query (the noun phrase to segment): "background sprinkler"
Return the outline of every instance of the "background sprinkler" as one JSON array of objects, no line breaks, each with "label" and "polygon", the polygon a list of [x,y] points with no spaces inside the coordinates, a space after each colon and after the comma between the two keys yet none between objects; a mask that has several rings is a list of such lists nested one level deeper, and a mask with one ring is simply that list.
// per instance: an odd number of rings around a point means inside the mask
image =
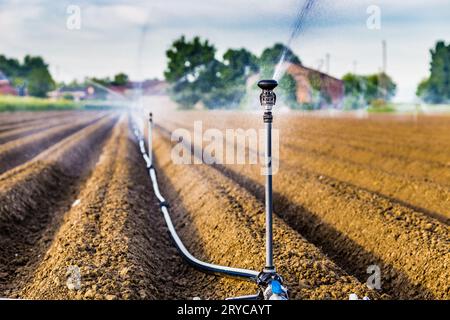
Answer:
[{"label": "background sprinkler", "polygon": [[273,208],[272,197],[272,124],[273,118],[272,113],[272,109],[276,102],[276,95],[273,91],[278,84],[276,80],[260,80],[258,85],[262,90],[260,97],[261,106],[264,107],[264,113],[263,118],[266,129],[265,171],[266,176],[265,195],[266,219],[266,263],[265,267],[258,277],[260,286],[263,290],[265,299],[287,299],[287,289],[282,285],[283,281],[281,277],[277,273],[273,261],[273,229],[272,212]]},{"label": "background sprinkler", "polygon": [[152,147],[152,135],[153,117],[152,112],[149,113],[148,133],[148,151],[149,149],[148,156],[151,167],[153,165],[152,152],[153,148]]}]

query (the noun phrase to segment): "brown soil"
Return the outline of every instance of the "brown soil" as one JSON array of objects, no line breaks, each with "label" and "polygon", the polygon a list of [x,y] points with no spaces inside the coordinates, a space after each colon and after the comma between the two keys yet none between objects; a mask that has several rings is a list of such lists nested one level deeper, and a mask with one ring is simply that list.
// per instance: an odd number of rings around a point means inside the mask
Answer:
[{"label": "brown soil", "polygon": [[2,132],[22,128],[25,126],[41,123],[45,120],[63,118],[67,116],[79,115],[84,113],[87,114],[92,113],[89,111],[49,111],[45,112],[3,112],[0,117],[0,132]]},{"label": "brown soil", "polygon": [[[340,145],[361,140],[364,135],[354,132],[353,138],[325,145],[321,140],[320,132],[337,138],[341,132],[355,131],[355,126],[361,129],[374,130],[386,124],[378,119],[357,120],[349,119],[320,119],[304,117],[284,119],[277,119],[281,124],[281,159],[280,170],[274,178],[275,197],[274,210],[285,222],[323,250],[340,266],[363,281],[368,277],[366,270],[369,265],[376,264],[382,268],[383,290],[397,298],[449,298],[449,268],[445,268],[450,258],[449,231],[447,218],[450,199],[446,188],[432,180],[433,173],[429,174],[430,181],[422,182],[407,177],[406,168],[400,181],[399,174],[378,168],[385,155],[373,153],[369,156],[356,152],[352,153],[348,150],[339,150]],[[254,115],[235,116],[229,113],[220,113],[207,116],[198,112],[181,113],[176,121],[163,121],[163,127],[168,127],[172,130],[177,127],[193,128],[192,120],[203,120],[204,129],[211,127],[222,129],[255,127]],[[415,132],[420,132],[417,144],[421,148],[427,139],[420,136],[436,136],[434,129],[443,134],[440,140],[445,141],[445,131],[439,128],[448,126],[449,119],[443,118],[438,122],[425,118],[417,122],[385,120],[389,125],[389,138],[385,139],[394,145],[406,136],[404,132],[412,126]],[[264,198],[263,182],[258,166],[216,166],[215,169],[226,175],[262,202]],[[433,161],[434,154],[422,154]],[[298,133],[303,127],[315,128]],[[410,141],[409,149],[414,150],[416,146]],[[406,158],[410,155],[406,152],[398,152]],[[366,142],[369,148],[377,148]],[[433,212],[440,207],[441,213]],[[362,167],[359,162],[367,163]],[[317,141],[316,145],[308,141]]]},{"label": "brown soil", "polygon": [[76,190],[79,183],[89,171],[98,152],[95,150],[102,144],[115,121],[113,117],[109,117],[67,138],[46,151],[30,162],[7,172],[0,176],[0,225],[1,235],[0,240],[2,249],[0,257],[0,290],[7,295],[13,295],[17,288],[16,282],[28,275],[28,268],[41,258],[42,250],[51,241],[52,233],[57,226],[61,214],[72,202],[73,194]]},{"label": "brown soil", "polygon": [[0,144],[3,144],[7,142],[33,134],[44,131],[44,130],[70,123],[77,119],[81,119],[83,117],[92,117],[91,114],[82,115],[71,113],[64,117],[54,117],[46,118],[46,122],[40,119],[36,121],[27,123],[22,123],[20,127],[2,132],[0,132]]},{"label": "brown soil", "polygon": [[[20,296],[29,298],[84,299],[124,299],[182,297],[189,297],[191,292],[177,290],[177,282],[182,281],[173,276],[182,270],[182,264],[164,234],[160,234],[162,220],[155,200],[148,187],[148,177],[135,142],[129,134],[127,122],[122,120],[105,146],[92,174],[77,196],[81,202],[65,213],[63,222],[44,258],[27,283],[21,290]],[[66,285],[67,271],[70,266],[77,266],[81,273],[81,288],[71,291]],[[192,277],[192,271],[186,274]]]},{"label": "brown soil", "polygon": [[75,117],[74,120],[67,124],[63,124],[42,132],[19,139],[0,145],[0,174],[17,166],[29,160],[54,144],[76,132],[94,123],[103,117],[103,115],[93,117],[91,116],[81,118]]},{"label": "brown soil", "polygon": [[[259,270],[264,266],[264,206],[244,188],[240,187],[230,178],[207,166],[182,166],[172,164],[170,156],[170,144],[159,134],[156,138],[155,154],[158,161],[160,172],[164,174],[161,184],[169,202],[174,204],[171,208],[180,235],[187,246],[201,259],[228,266],[235,266]],[[281,220],[275,219],[274,233],[275,251],[279,272],[286,276],[286,281],[290,289],[291,297],[299,299],[347,299],[349,294],[353,292],[362,295],[376,296],[355,279],[344,272],[317,249]],[[241,294],[250,293],[246,287],[236,292]],[[227,288],[228,295],[233,292],[232,288]],[[196,237],[193,237],[192,229],[195,230]]]},{"label": "brown soil", "polygon": [[[450,299],[449,272],[450,249],[448,220],[450,203],[448,173],[450,160],[449,117],[424,117],[412,118],[378,117],[366,119],[305,117],[291,114],[275,117],[275,125],[281,129],[280,170],[274,178],[274,250],[277,269],[284,276],[293,299],[347,299],[350,293],[378,298]],[[5,138],[0,151],[0,219],[0,296],[36,299],[190,299],[194,297],[217,299],[256,292],[256,286],[248,282],[201,273],[189,266],[178,254],[170,239],[150,183],[149,177],[126,115],[108,114],[96,112],[25,113],[0,116],[0,139]],[[180,112],[154,115],[160,126],[155,135],[154,152],[161,191],[169,202],[172,219],[187,248],[197,257],[213,263],[259,270],[264,266],[264,204],[263,181],[259,165],[173,165],[170,155],[172,145],[167,135],[173,128],[182,127],[192,130],[193,120],[203,120],[203,128],[261,128],[261,114]],[[381,267],[382,290],[378,293],[366,287],[367,267],[373,263]],[[74,270],[80,273],[80,287],[73,285]],[[64,124],[71,117],[78,122]]]}]

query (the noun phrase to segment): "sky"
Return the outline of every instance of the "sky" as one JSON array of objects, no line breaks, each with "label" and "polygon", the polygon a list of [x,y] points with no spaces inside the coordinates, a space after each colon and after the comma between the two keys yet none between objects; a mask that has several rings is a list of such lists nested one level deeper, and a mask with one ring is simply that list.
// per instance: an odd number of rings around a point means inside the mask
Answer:
[{"label": "sky", "polygon": [[[218,59],[229,48],[246,48],[256,54],[277,42],[287,43],[297,16],[305,0],[93,0],[0,0],[0,54],[21,59],[27,54],[42,55],[49,64],[53,75],[59,81],[80,80],[87,76],[105,77],[124,71],[134,80],[149,78],[162,78],[166,63],[165,52],[176,38],[185,35],[189,38],[198,35],[216,45]],[[382,40],[387,42],[387,72],[398,85],[395,102],[414,102],[417,83],[429,75],[430,50],[439,39],[450,43],[450,0],[369,0],[316,0],[302,22],[299,34],[290,44],[292,49],[306,66],[326,71],[325,56],[329,54],[329,74],[339,78],[348,72],[367,74],[379,72],[382,66]],[[73,28],[74,6],[79,9],[79,28]]]}]

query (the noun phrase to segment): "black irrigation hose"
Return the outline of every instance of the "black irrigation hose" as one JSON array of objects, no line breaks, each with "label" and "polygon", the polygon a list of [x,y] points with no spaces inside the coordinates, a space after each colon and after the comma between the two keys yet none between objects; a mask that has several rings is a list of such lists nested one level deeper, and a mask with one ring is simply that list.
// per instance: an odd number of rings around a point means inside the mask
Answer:
[{"label": "black irrigation hose", "polygon": [[196,268],[206,272],[234,277],[242,278],[256,283],[258,280],[258,276],[260,272],[252,270],[224,266],[208,263],[200,260],[193,256],[187,249],[179,237],[176,231],[169,213],[169,205],[160,192],[157,180],[155,168],[153,166],[152,161],[145,149],[145,143],[143,138],[136,126],[134,124],[134,133],[139,142],[140,150],[144,159],[146,162],[155,195],[158,199],[160,207],[170,234],[179,252],[187,262]]}]

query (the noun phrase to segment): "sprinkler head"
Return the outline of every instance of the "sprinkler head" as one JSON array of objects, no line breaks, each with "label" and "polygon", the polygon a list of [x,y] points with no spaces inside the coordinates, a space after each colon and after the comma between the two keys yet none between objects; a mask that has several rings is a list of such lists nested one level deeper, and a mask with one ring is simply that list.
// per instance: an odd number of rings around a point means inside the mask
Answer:
[{"label": "sprinkler head", "polygon": [[273,90],[278,84],[276,80],[260,80],[258,83],[258,85],[261,89],[266,90]]},{"label": "sprinkler head", "polygon": [[262,92],[260,96],[260,101],[261,105],[265,107],[267,111],[271,110],[272,106],[274,106],[276,102],[276,96],[273,90],[278,84],[276,80],[262,80],[258,82],[258,86],[262,89]]}]

